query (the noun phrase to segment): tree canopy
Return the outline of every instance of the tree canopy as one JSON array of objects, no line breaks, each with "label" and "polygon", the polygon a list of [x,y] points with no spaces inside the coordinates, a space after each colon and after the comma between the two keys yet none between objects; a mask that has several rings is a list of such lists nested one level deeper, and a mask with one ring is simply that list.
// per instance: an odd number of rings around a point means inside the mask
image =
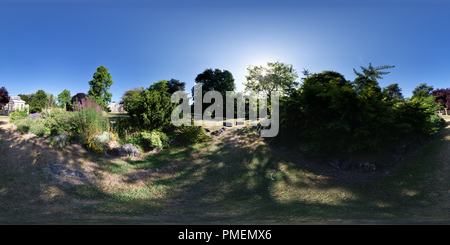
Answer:
[{"label": "tree canopy", "polygon": [[64,91],[59,94],[58,95],[58,103],[59,107],[64,108],[66,108],[67,103],[69,103],[71,99],[71,95],[69,90],[65,89],[64,90]]},{"label": "tree canopy", "polygon": [[134,96],[138,96],[144,89],[143,87],[139,88],[134,87],[136,88],[125,91],[121,98],[121,99],[119,103],[120,104],[124,104],[125,99],[130,98]]},{"label": "tree canopy", "polygon": [[32,113],[42,112],[40,111],[44,108],[48,99],[48,97],[45,91],[43,90],[38,90],[34,96],[33,96],[31,101],[30,104],[29,112]]},{"label": "tree canopy", "polygon": [[21,100],[25,101],[25,104],[29,104],[29,96],[24,94],[18,94],[18,95],[21,99]]},{"label": "tree canopy", "polygon": [[[226,91],[235,91],[235,81],[232,74],[227,70],[222,71],[218,69],[212,70],[214,69],[207,69],[196,76],[195,81],[197,84],[201,84],[202,92],[202,96],[208,91],[218,91],[224,96],[226,95]],[[196,85],[192,89],[192,96],[194,97],[195,93],[196,93],[195,89]]]},{"label": "tree canopy", "polygon": [[91,86],[88,92],[88,96],[94,98],[97,103],[106,111],[108,110],[107,105],[107,103],[111,102],[111,100],[112,94],[108,92],[108,91],[113,83],[111,76],[110,72],[109,74],[107,67],[101,66],[97,68],[97,72],[93,74],[93,80],[89,81],[89,85]]},{"label": "tree canopy", "polygon": [[[299,84],[296,80],[298,76],[297,72],[294,70],[292,65],[278,62],[272,63],[268,61],[267,67],[259,66],[251,66],[251,65],[247,68],[248,74],[246,77],[247,81],[244,85],[245,85],[245,92],[253,92],[257,94],[263,93],[267,95],[272,91],[279,91],[283,95],[289,95],[293,93]],[[310,74],[308,71],[306,74]]]},{"label": "tree canopy", "polygon": [[417,98],[419,99],[423,99],[431,95],[431,93],[433,90],[433,86],[427,86],[427,84],[425,83],[423,83],[418,86],[412,91],[413,95],[411,99]]},{"label": "tree canopy", "polygon": [[184,91],[185,89],[185,82],[181,82],[178,80],[173,78],[169,80],[167,84],[168,89],[168,93],[171,94],[175,93],[177,91]]},{"label": "tree canopy", "polygon": [[0,109],[2,109],[5,104],[9,103],[10,99],[9,93],[8,92],[6,88],[5,87],[1,87],[0,90]]},{"label": "tree canopy", "polygon": [[398,83],[394,83],[387,86],[382,90],[386,91],[388,94],[390,99],[397,100],[403,100],[404,98],[404,97],[401,92],[401,88],[398,85]]},{"label": "tree canopy", "polygon": [[354,82],[356,86],[356,90],[358,93],[361,89],[368,88],[373,88],[377,90],[377,91],[381,91],[381,89],[378,84],[377,79],[383,79],[382,75],[388,74],[391,72],[384,72],[380,70],[382,70],[392,68],[396,66],[385,65],[376,67],[373,67],[370,62],[368,68],[366,68],[361,66],[362,72],[362,73],[358,72],[354,69],[353,68],[355,75],[356,73],[357,77]]},{"label": "tree canopy", "polygon": [[[196,84],[191,88],[192,96],[194,99],[194,103],[199,103],[195,100],[195,96],[201,87],[202,92],[202,100],[207,91],[216,91],[221,93],[223,99],[222,104],[216,104],[218,107],[223,109],[223,113],[225,110],[224,103],[227,90],[228,91],[235,91],[235,81],[232,74],[227,70],[222,71],[218,69],[212,70],[214,69],[206,69],[205,71],[197,75],[195,80]],[[203,103],[202,108],[202,114],[206,110],[208,106],[212,104],[212,103]],[[219,102],[214,102],[215,103]]]},{"label": "tree canopy", "polygon": [[419,85],[411,92],[414,94],[415,94],[420,91],[424,91],[430,95],[433,90],[433,86],[427,86],[427,83],[423,83]]},{"label": "tree canopy", "polygon": [[81,100],[85,100],[87,96],[86,95],[85,93],[78,93],[72,97],[70,103],[69,102],[66,106],[66,110],[71,111],[73,111],[73,107],[77,105],[77,104],[81,102]]}]

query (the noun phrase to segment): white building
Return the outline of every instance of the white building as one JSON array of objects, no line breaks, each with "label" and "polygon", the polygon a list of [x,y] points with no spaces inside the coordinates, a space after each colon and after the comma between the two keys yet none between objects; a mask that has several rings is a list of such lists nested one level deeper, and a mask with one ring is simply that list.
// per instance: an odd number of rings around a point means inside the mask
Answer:
[{"label": "white building", "polygon": [[108,105],[108,109],[109,108],[111,112],[124,112],[123,104],[115,103],[109,103]]},{"label": "white building", "polygon": [[27,110],[27,113],[29,113],[29,105],[26,105],[24,100],[23,102],[19,96],[10,96],[10,100],[9,103],[4,105],[1,111],[0,111],[2,115],[10,115],[8,114],[16,110]]}]

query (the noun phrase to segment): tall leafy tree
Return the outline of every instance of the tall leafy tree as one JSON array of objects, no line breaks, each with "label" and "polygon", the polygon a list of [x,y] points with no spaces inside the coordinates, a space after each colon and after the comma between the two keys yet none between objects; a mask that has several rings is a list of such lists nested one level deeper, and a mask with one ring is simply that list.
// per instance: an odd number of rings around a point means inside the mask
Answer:
[{"label": "tall leafy tree", "polygon": [[[225,105],[224,107],[226,92],[235,90],[235,81],[232,73],[227,70],[211,69],[206,69],[205,71],[197,75],[195,81],[197,86],[194,85],[191,90],[192,96],[194,99],[194,103],[199,103],[195,100],[195,96],[201,87],[202,92],[202,99],[206,92],[211,91],[216,91],[221,93],[223,100],[223,104],[218,104],[219,108],[223,108],[223,112],[225,112]],[[213,103],[203,103],[202,108],[202,114],[207,108]],[[218,102],[213,102],[214,103]]]},{"label": "tall leafy tree", "polygon": [[431,93],[433,90],[433,86],[427,86],[427,84],[425,83],[423,83],[418,86],[412,91],[413,95],[411,99],[417,98],[419,99],[423,99],[431,95]]},{"label": "tall leafy tree", "polygon": [[28,97],[28,104],[31,104],[31,102],[33,98],[36,93],[32,93],[27,95]]},{"label": "tall leafy tree", "polygon": [[405,99],[404,98],[401,92],[401,88],[398,85],[398,83],[394,83],[387,86],[382,90],[385,91],[388,93],[390,99],[397,100],[401,101],[401,100]]},{"label": "tall leafy tree", "polygon": [[119,104],[124,104],[125,99],[127,99],[138,96],[144,89],[143,87],[139,88],[134,87],[136,88],[125,91],[122,97],[121,98],[121,102],[120,100]]},{"label": "tall leafy tree", "polygon": [[29,104],[29,99],[28,95],[22,94],[18,94],[18,95],[21,99],[21,100],[25,101],[25,104]]},{"label": "tall leafy tree", "polygon": [[108,110],[107,105],[111,100],[112,94],[108,92],[113,82],[111,75],[106,67],[102,66],[101,66],[97,68],[97,72],[93,74],[93,80],[89,81],[89,85],[91,86],[88,92],[88,97],[93,97],[100,106],[106,111]]},{"label": "tall leafy tree", "polygon": [[411,92],[414,94],[415,94],[420,91],[426,91],[426,93],[430,94],[433,90],[433,86],[428,86],[427,83],[423,83],[419,85]]},{"label": "tall leafy tree", "polygon": [[[272,91],[278,91],[282,93],[282,95],[289,95],[293,93],[299,84],[296,80],[299,77],[292,65],[278,62],[272,63],[268,61],[267,67],[259,66],[251,66],[251,65],[247,68],[248,74],[246,77],[247,81],[244,85],[245,85],[245,91],[247,92],[251,91],[257,94],[263,93],[267,95]],[[309,71],[305,71],[309,75]]]},{"label": "tall leafy tree", "polygon": [[38,90],[34,96],[33,96],[31,101],[30,103],[30,107],[29,109],[30,113],[34,113],[41,112],[43,108],[45,108],[48,97],[45,91],[41,90]]},{"label": "tall leafy tree", "polygon": [[58,105],[63,108],[66,108],[67,104],[68,103],[69,103],[71,99],[71,95],[69,90],[65,89],[59,94],[58,95]]},{"label": "tall leafy tree", "polygon": [[147,89],[151,91],[153,90],[158,91],[168,91],[168,81],[166,80],[161,80],[159,81],[154,83]]},{"label": "tall leafy tree", "polygon": [[185,89],[185,82],[181,82],[178,80],[173,78],[169,80],[167,84],[168,89],[168,93],[171,94],[175,93],[177,91],[184,91]]},{"label": "tall leafy tree", "polygon": [[6,88],[5,87],[1,87],[0,90],[0,110],[2,109],[5,104],[9,103],[10,99],[10,98],[9,94]]}]

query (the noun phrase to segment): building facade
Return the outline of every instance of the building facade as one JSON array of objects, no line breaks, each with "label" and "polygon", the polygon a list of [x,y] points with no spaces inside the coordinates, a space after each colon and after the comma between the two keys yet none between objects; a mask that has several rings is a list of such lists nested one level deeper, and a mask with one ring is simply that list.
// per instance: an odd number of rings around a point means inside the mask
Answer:
[{"label": "building facade", "polygon": [[27,105],[26,106],[25,101],[21,100],[22,99],[18,96],[13,96],[10,96],[10,100],[8,104],[5,104],[0,112],[3,115],[8,115],[12,112],[16,110],[26,110],[28,114],[29,112],[29,105]]}]

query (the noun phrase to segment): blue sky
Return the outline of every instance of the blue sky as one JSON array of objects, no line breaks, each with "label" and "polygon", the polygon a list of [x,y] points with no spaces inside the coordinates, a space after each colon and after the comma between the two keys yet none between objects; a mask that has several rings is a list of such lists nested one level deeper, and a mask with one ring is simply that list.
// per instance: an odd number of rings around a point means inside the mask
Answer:
[{"label": "blue sky", "polygon": [[423,82],[438,88],[450,88],[448,72],[450,65],[450,1],[428,0],[416,0],[328,1],[324,0],[304,1],[280,0],[275,1],[217,0],[213,1],[187,0],[144,1],[138,0],[119,1],[85,0],[72,1],[56,0],[0,0],[0,87],[5,86],[11,95],[35,93],[39,89],[57,95],[65,89],[70,90],[72,96],[80,92],[88,93],[90,81],[98,66],[104,66],[108,68],[114,82],[110,89],[112,100],[118,102],[125,91],[137,87],[148,87],[155,82],[174,78],[186,83],[186,91],[190,91],[198,74],[209,68],[227,70],[233,74],[238,91],[242,91],[248,65],[261,65],[276,61],[292,64],[301,78],[303,68],[313,72],[333,70],[343,74],[347,80],[355,80],[353,68],[361,72],[360,66],[396,65],[379,83],[382,87],[398,82],[404,96],[410,97],[414,88]]}]

